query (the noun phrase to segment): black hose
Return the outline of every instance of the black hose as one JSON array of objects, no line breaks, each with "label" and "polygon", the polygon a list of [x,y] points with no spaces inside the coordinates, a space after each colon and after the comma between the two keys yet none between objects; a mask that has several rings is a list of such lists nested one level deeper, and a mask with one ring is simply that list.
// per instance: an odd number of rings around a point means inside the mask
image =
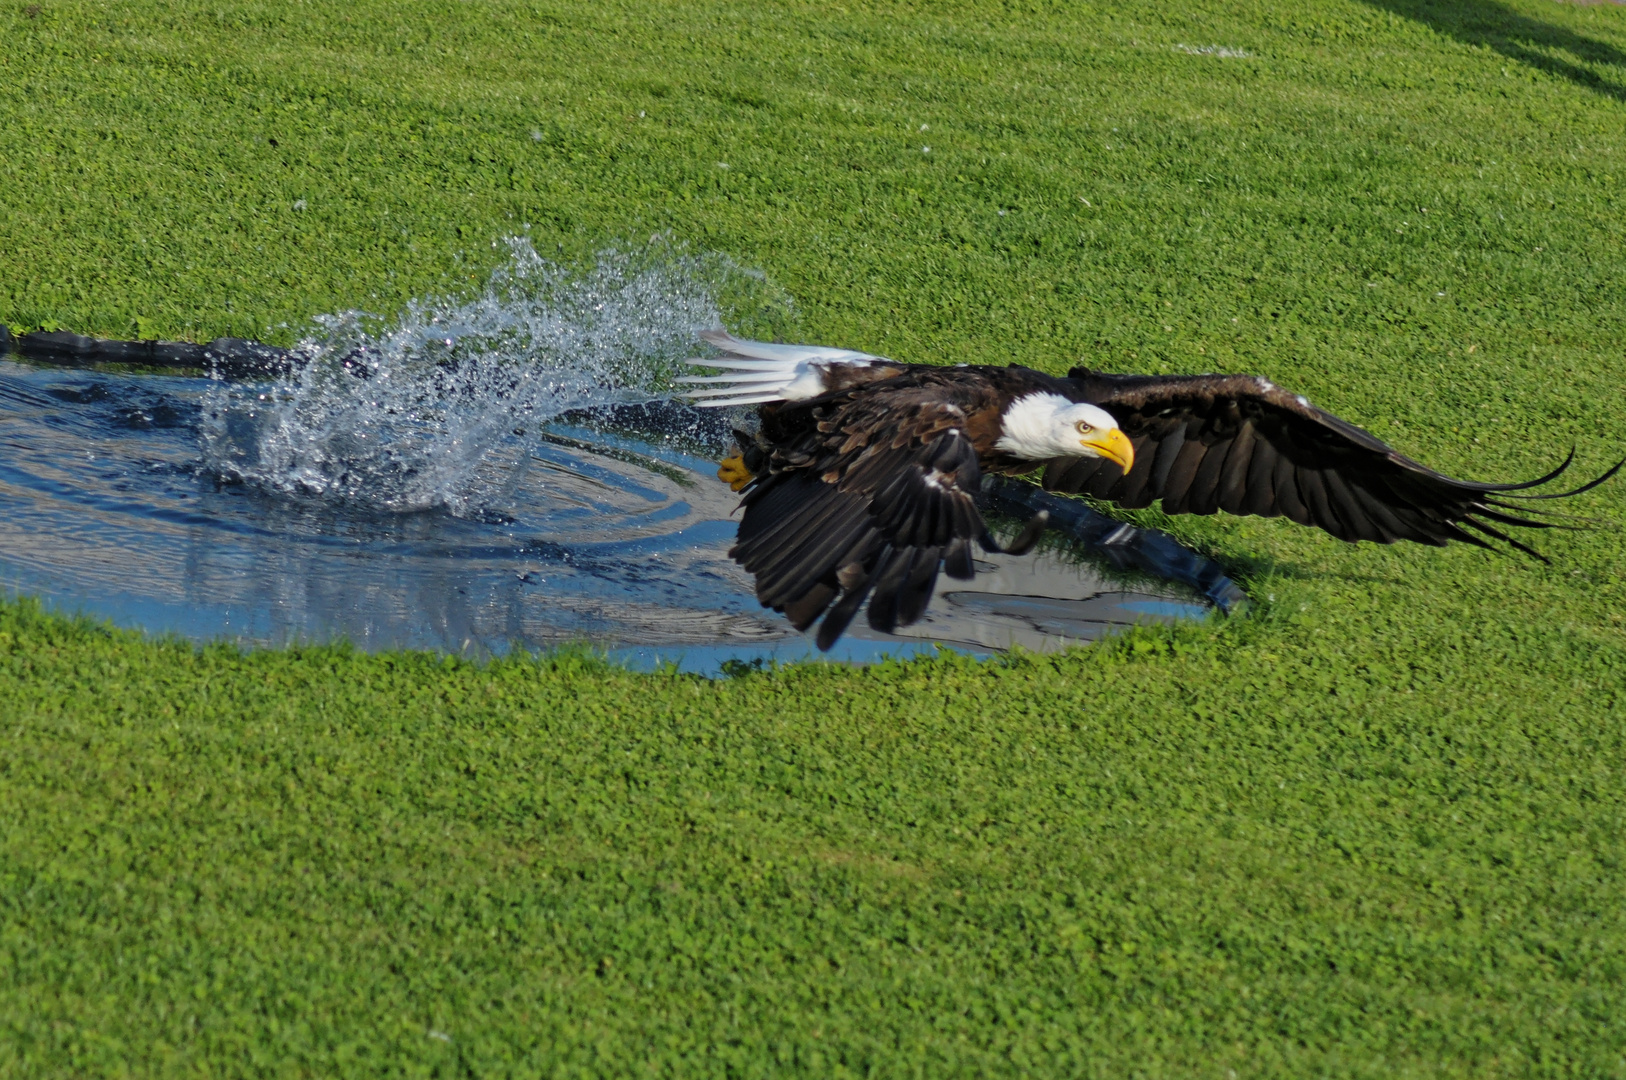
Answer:
[{"label": "black hose", "polygon": [[88,367],[100,364],[121,364],[145,367],[204,371],[221,378],[264,378],[287,374],[299,365],[300,359],[293,351],[239,338],[217,338],[205,344],[164,341],[130,341],[94,338],[61,331],[44,331],[16,334],[0,323],[0,356],[10,352],[31,360],[72,367]]},{"label": "black hose", "polygon": [[1224,613],[1246,611],[1249,599],[1239,586],[1227,576],[1222,565],[1184,547],[1163,532],[1130,526],[1098,513],[1079,500],[1046,492],[1032,484],[997,475],[983,477],[982,493],[996,509],[1022,516],[1048,513],[1049,525],[1105,556],[1121,568],[1134,568],[1183,583],[1200,591]]}]

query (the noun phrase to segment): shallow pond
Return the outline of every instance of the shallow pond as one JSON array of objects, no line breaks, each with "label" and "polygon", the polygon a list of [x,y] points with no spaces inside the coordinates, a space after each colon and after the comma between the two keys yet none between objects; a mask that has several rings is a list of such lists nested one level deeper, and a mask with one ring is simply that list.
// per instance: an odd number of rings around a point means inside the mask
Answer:
[{"label": "shallow pond", "polygon": [[[808,639],[756,603],[748,577],[729,558],[738,498],[714,477],[715,459],[729,438],[724,416],[663,402],[569,409],[529,430],[516,428],[483,447],[464,479],[501,494],[485,508],[444,504],[409,510],[353,498],[343,479],[343,449],[331,438],[324,443],[325,481],[269,485],[255,475],[253,459],[288,422],[274,407],[261,416],[221,400],[222,386],[207,379],[60,369],[0,361],[0,586],[44,598],[54,608],[194,640],[227,639],[260,646],[344,638],[365,649],[412,647],[475,655],[585,642],[639,668],[671,662],[689,670],[716,671],[727,661],[796,660],[818,655]],[[895,637],[873,634],[859,621],[829,657],[858,662],[931,650],[937,642],[981,654],[1011,647],[1051,650],[1138,622],[1201,617],[1211,604],[1192,588],[1138,584],[1132,587],[1063,543],[1023,557],[984,556],[975,582],[944,581],[926,619]],[[372,460],[357,483],[378,484],[380,464]]]},{"label": "shallow pond", "polygon": [[[569,268],[542,258],[521,235],[480,291],[456,300],[414,302],[392,320],[353,311],[314,318],[311,333],[260,375],[242,381],[29,363],[0,354],[0,589],[41,597],[52,607],[184,639],[266,645],[346,639],[363,649],[425,648],[475,656],[584,643],[638,668],[671,662],[696,671],[817,656],[810,640],[756,603],[749,578],[729,558],[737,499],[714,475],[736,417],[674,404],[667,395],[703,329],[728,323],[765,336],[796,331],[793,303],[764,276],[717,255],[693,255],[654,236],[646,248],[600,251],[590,267]],[[986,556],[974,582],[943,581],[925,620],[894,637],[872,634],[860,619],[828,656],[854,663],[933,650],[938,643],[973,652],[1061,648],[1133,623],[1198,617],[1242,598],[1218,568],[1159,534],[1128,528],[1022,483],[988,490],[990,504],[1023,518],[1043,507],[1061,527],[1029,557]],[[0,336],[24,352],[37,339]]]}]

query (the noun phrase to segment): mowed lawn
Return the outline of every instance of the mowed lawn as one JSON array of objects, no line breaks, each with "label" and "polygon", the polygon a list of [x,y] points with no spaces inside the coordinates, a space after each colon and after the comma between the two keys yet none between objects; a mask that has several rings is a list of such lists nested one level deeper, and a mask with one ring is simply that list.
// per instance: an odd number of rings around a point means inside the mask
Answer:
[{"label": "mowed lawn", "polygon": [[[1165,527],[1226,563],[1259,601],[1252,614],[1054,657],[783,670],[723,680],[627,673],[576,655],[489,664],[319,648],[249,654],[156,641],[45,616],[27,600],[0,605],[0,1077],[115,1076],[1626,1076],[1626,483],[1574,501],[1599,527],[1538,537],[1552,565],[1470,549],[1350,547],[1279,521],[1179,518]],[[797,335],[908,359],[1266,374],[1447,472],[1485,480],[1534,476],[1578,445],[1578,473],[1596,474],[1626,448],[1626,7],[1536,1],[1310,0],[1152,5],[1006,4],[3,2],[0,19],[0,322],[124,336],[296,338],[314,314],[475,289],[516,233],[567,263],[651,237],[736,259],[796,300]]]}]

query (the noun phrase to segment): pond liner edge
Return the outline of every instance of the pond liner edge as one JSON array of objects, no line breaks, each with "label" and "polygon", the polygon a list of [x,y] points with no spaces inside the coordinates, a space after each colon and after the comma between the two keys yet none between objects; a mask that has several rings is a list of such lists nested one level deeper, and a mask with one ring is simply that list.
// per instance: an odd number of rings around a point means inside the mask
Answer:
[{"label": "pond liner edge", "polygon": [[993,508],[1025,518],[1044,510],[1050,515],[1049,526],[1108,559],[1120,569],[1136,569],[1192,587],[1203,594],[1225,615],[1242,614],[1251,604],[1247,595],[1218,562],[1192,551],[1164,532],[1132,526],[1100,513],[1079,500],[1047,492],[1030,483],[996,474],[982,478],[982,495]]},{"label": "pond liner edge", "polygon": [[95,338],[64,331],[41,331],[17,333],[0,323],[0,355],[14,354],[30,360],[71,367],[90,367],[102,364],[122,364],[142,367],[204,371],[221,378],[261,378],[285,375],[300,366],[302,360],[294,351],[240,338],[219,337],[205,344],[154,340],[122,340]]}]

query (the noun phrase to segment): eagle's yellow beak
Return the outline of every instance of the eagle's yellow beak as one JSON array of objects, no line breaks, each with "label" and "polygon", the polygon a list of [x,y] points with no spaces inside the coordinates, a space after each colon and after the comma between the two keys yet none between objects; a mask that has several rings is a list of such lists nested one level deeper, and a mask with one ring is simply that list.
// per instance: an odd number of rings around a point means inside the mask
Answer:
[{"label": "eagle's yellow beak", "polygon": [[1081,444],[1092,449],[1101,457],[1119,465],[1126,474],[1131,470],[1134,460],[1134,448],[1128,437],[1119,429],[1115,427],[1105,431],[1098,429],[1081,440]]}]

